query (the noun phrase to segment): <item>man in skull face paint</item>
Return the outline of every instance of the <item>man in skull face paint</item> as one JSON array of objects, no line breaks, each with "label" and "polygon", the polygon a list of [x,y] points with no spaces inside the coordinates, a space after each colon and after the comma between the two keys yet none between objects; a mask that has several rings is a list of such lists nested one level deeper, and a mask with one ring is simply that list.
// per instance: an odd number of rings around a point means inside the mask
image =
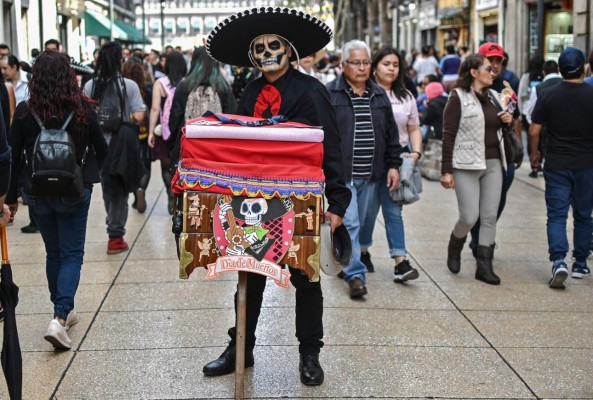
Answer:
[{"label": "man in skull face paint", "polygon": [[[290,67],[290,63],[295,57],[295,50],[309,56],[324,47],[331,38],[331,32],[325,24],[308,15],[287,9],[260,8],[246,11],[223,21],[211,34],[207,43],[207,49],[212,57],[226,63],[245,66],[248,61],[262,71],[262,77],[249,83],[243,94],[237,111],[239,115],[267,118],[281,114],[290,120],[314,126],[322,126],[324,133],[324,157],[323,168],[326,179],[325,192],[329,205],[325,215],[333,229],[342,224],[342,219],[350,202],[351,194],[344,181],[344,167],[335,114],[326,89],[319,81]],[[324,373],[319,361],[320,350],[323,345],[323,299],[320,282],[312,282],[297,269],[290,268],[291,282],[296,289],[296,336],[299,341],[300,362],[299,367],[301,383],[310,386],[323,384]],[[253,350],[256,340],[255,333],[267,278],[257,274],[248,274],[245,367],[254,366]],[[203,374],[213,376],[235,372],[235,342],[236,330],[233,326],[228,332],[231,340],[227,348],[220,357],[204,366]],[[237,40],[244,41],[238,45]]]}]

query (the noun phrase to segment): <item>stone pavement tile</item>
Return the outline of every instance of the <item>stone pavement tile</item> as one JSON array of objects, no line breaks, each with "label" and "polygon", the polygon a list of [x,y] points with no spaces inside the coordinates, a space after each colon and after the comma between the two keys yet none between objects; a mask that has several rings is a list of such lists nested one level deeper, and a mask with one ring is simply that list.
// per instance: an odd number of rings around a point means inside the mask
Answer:
[{"label": "stone pavement tile", "polygon": [[[19,289],[19,303],[17,307],[18,314],[24,314],[45,313],[49,314],[53,313],[53,307],[49,297],[49,289],[45,286],[26,286]],[[78,312],[93,312],[97,310],[109,288],[109,284],[91,284],[89,285],[79,285],[75,300],[75,310]]]},{"label": "stone pavement tile", "polygon": [[[139,260],[127,261],[123,267],[117,279],[118,284],[126,283],[161,282],[181,282],[185,280],[179,278],[179,262],[177,257],[169,259],[147,260]],[[203,275],[198,277],[200,271],[196,270],[189,276],[188,281],[203,280]],[[224,275],[215,279],[220,279],[224,277]]]},{"label": "stone pavement tile", "polygon": [[[341,345],[387,346],[452,347],[489,347],[487,343],[458,311],[427,310],[354,309],[350,308],[326,308],[323,316],[324,326],[324,342],[326,346]],[[263,309],[257,329],[257,345],[277,345],[286,342],[287,337],[293,340],[295,334],[293,309],[273,308]]]},{"label": "stone pavement tile", "polygon": [[466,311],[465,314],[477,328],[495,348],[506,348],[510,347],[529,348],[533,347],[542,348],[566,348],[593,349],[593,342],[587,339],[593,337],[593,314],[589,312],[534,312]]},{"label": "stone pavement tile", "polygon": [[158,241],[143,241],[140,239],[136,242],[131,250],[129,260],[147,260],[170,259],[177,257],[175,243],[173,235],[168,232],[161,234],[161,239]]},{"label": "stone pavement tile", "polygon": [[558,290],[550,289],[546,283],[532,284],[510,283],[504,283],[499,286],[488,285],[478,281],[472,282],[440,282],[441,287],[458,307],[463,310],[480,311],[557,311],[590,312],[593,308],[593,286],[579,285],[570,286],[565,290]]},{"label": "stone pavement tile", "polygon": [[[82,263],[81,278],[80,284],[111,284],[123,262],[119,261],[95,262],[91,261]],[[24,264],[14,264],[13,273],[14,282],[20,287],[33,286],[42,286],[47,287],[47,280],[45,268],[45,260],[38,263]]]},{"label": "stone pavement tile", "polygon": [[[502,348],[498,350],[502,355],[535,393],[539,398],[550,399],[593,399],[593,382],[591,378],[593,374],[593,349],[539,348]],[[589,340],[589,337],[583,337],[575,332],[574,340]]]},{"label": "stone pavement tile", "polygon": [[158,310],[184,310],[208,308],[233,308],[233,297],[236,287],[236,282],[224,280],[214,280],[210,282],[203,282],[190,280],[186,281],[179,280],[178,282],[172,282],[116,284],[112,289],[102,308],[103,311],[135,311]]},{"label": "stone pavement tile", "polygon": [[[23,364],[23,399],[28,400],[49,399],[55,388],[62,374],[68,365],[74,353],[70,351],[47,351],[42,352],[22,352]],[[0,371],[0,399],[9,399],[8,394],[2,373]]]},{"label": "stone pavement tile", "polygon": [[[21,314],[17,315],[17,323],[21,348],[22,352],[30,352],[43,351],[50,352],[54,351],[54,347],[43,338],[49,323],[52,318],[52,312],[44,314]],[[68,332],[73,344],[73,348],[76,348],[88,330],[93,314],[91,313],[77,313],[79,318],[79,323],[73,326]],[[0,346],[4,337],[0,334]]]},{"label": "stone pavement tile", "polygon": [[136,311],[132,312],[100,312],[81,347],[82,351],[91,350],[140,350],[161,348],[163,349],[193,347],[225,346],[230,339],[226,332],[234,323],[235,318],[233,309],[203,309],[199,310]]},{"label": "stone pavement tile", "polygon": [[[383,346],[406,345],[429,346],[471,347],[484,347],[489,346],[460,313],[453,311],[378,310],[358,309],[325,309],[324,314],[325,338],[326,346],[335,345],[354,345]],[[132,350],[162,348],[207,347],[213,344],[223,346],[230,340],[226,332],[234,323],[234,311],[230,309],[203,309],[201,310],[186,310],[135,312],[101,312],[97,317],[81,348],[85,350]],[[298,345],[295,335],[293,307],[279,308],[263,308],[257,330],[257,343],[261,346]],[[345,320],[349,322],[341,329],[334,328],[343,325]]]},{"label": "stone pavement tile", "polygon": [[[325,370],[326,382],[318,387],[306,387],[300,383],[298,371],[298,351],[296,347],[280,346],[256,346],[254,353],[256,365],[246,371],[245,398],[273,399],[278,398],[351,398],[362,399],[366,398],[425,397],[478,398],[489,397],[521,399],[534,397],[492,349],[341,346],[326,346],[320,357]],[[85,351],[79,352],[59,389],[57,399],[99,398],[104,399],[163,399],[182,398],[203,399],[208,398],[231,399],[234,393],[234,374],[218,377],[204,377],[200,369],[207,362],[218,357],[224,347],[168,349],[133,351]]]},{"label": "stone pavement tile", "polygon": [[[510,283],[524,283],[528,284],[547,283],[550,277],[550,271],[547,265],[542,265],[541,263],[527,262],[515,263],[505,262],[501,256],[494,259],[494,271],[501,279],[503,285]],[[433,279],[437,282],[457,282],[461,281],[468,282],[475,282],[476,260],[471,257],[462,257],[462,264],[460,272],[456,274],[451,273],[446,266],[446,260],[424,259],[420,258],[419,264],[422,270]],[[586,285],[588,281],[586,278],[581,280],[569,280],[569,282],[576,284]]]},{"label": "stone pavement tile", "polygon": [[[438,287],[429,281],[413,281],[407,284],[393,283],[391,275],[388,280],[382,281],[370,280],[367,286],[369,294],[360,299],[350,299],[347,282],[332,276],[322,280],[322,288],[324,295],[324,308],[359,308],[409,309],[426,310],[433,309],[450,310],[455,308]],[[279,288],[271,289],[268,283],[268,291],[277,292],[285,289]],[[266,302],[268,298],[264,297],[264,304],[271,304]],[[295,299],[293,294],[290,299]]]}]

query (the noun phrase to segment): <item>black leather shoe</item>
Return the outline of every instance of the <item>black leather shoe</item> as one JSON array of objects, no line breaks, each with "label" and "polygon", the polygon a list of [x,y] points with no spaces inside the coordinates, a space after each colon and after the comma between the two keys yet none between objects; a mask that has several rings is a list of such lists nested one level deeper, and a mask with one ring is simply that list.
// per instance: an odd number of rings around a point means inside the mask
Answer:
[{"label": "black leather shoe", "polygon": [[351,298],[359,298],[367,294],[368,292],[365,284],[363,280],[357,277],[355,277],[348,282],[349,288],[349,293]]},{"label": "black leather shoe", "polygon": [[319,362],[319,355],[306,355],[301,354],[300,357],[299,372],[300,370],[300,379],[303,384],[309,386],[317,386],[322,384],[324,380],[324,372]]},{"label": "black leather shoe", "polygon": [[[218,359],[210,362],[203,367],[203,374],[209,376],[219,376],[229,374],[235,371],[236,349],[234,345],[229,345]],[[253,351],[247,351],[245,359],[245,368],[253,367],[254,363]]]},{"label": "black leather shoe", "polygon": [[21,228],[21,232],[24,233],[39,233],[39,229],[36,225],[32,225],[30,224]]}]

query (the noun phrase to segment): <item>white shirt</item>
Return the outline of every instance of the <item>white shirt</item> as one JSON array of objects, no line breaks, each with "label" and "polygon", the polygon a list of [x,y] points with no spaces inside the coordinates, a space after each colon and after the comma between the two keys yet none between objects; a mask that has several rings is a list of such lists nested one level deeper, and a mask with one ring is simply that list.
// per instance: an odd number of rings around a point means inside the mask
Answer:
[{"label": "white shirt", "polygon": [[13,83],[15,95],[16,105],[18,105],[21,101],[25,101],[29,99],[28,82],[26,78],[26,74],[20,72],[19,76],[19,80],[14,85],[14,81]]},{"label": "white shirt", "polygon": [[[532,91],[531,89],[530,98],[524,103],[524,110],[523,114],[525,115],[527,120],[530,125],[531,123],[531,115],[537,101],[537,91],[534,87]],[[543,77],[542,83],[550,79],[557,78],[562,78],[561,74],[555,73],[551,73]]]}]

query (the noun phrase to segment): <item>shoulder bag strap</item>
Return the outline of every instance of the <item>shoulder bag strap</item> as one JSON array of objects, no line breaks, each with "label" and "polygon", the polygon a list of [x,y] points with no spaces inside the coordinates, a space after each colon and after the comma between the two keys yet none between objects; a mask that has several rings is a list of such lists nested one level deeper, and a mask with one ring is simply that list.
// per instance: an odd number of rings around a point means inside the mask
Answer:
[{"label": "shoulder bag strap", "polygon": [[71,112],[68,116],[63,125],[61,128],[61,130],[66,130],[67,125],[68,126],[72,119],[75,114],[75,111],[71,111]]},{"label": "shoulder bag strap", "polygon": [[44,125],[37,114],[31,109],[30,110],[30,111],[37,123],[40,127],[42,129],[46,129]]}]

